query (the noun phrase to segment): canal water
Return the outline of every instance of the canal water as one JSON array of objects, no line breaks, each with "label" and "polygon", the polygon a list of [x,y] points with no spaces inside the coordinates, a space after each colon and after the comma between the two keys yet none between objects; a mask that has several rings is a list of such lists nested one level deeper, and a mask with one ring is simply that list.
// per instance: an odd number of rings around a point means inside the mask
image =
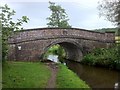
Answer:
[{"label": "canal water", "polygon": [[[120,72],[118,71],[112,70],[106,69],[108,68],[94,67],[86,65],[83,65],[79,63],[72,61],[68,60],[70,61],[67,60],[66,62],[66,66],[74,72],[83,80],[92,88],[115,88],[113,89],[116,90],[120,90],[120,87],[119,89],[114,89],[119,87],[118,86],[120,83],[119,84],[120,80]],[[52,57],[51,55],[51,60],[55,61],[56,62],[60,61],[57,59],[59,58],[52,58]],[[57,57],[55,56],[53,55],[53,57]]]},{"label": "canal water", "polygon": [[58,63],[59,62],[58,57],[58,55],[48,55],[47,59],[48,59],[54,62]]}]

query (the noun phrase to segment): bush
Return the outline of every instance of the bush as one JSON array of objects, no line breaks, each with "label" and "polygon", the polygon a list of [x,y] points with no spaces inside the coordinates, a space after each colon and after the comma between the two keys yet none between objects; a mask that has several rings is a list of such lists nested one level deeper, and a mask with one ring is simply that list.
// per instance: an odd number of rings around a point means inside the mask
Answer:
[{"label": "bush", "polygon": [[112,68],[120,68],[120,64],[118,50],[117,46],[113,47],[115,48],[108,48],[110,49],[102,48],[97,48],[95,49],[90,53],[84,56],[83,60],[81,62],[85,64],[92,65],[96,65]]},{"label": "bush", "polygon": [[85,64],[91,65],[95,65],[96,63],[95,59],[96,57],[95,58],[93,54],[89,54],[85,56],[84,57],[82,62]]}]

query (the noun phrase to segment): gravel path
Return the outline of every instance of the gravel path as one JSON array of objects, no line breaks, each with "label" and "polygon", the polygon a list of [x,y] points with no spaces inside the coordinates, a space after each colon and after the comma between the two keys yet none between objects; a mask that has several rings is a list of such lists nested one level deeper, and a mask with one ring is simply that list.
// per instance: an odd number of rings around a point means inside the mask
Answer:
[{"label": "gravel path", "polygon": [[51,76],[47,84],[47,87],[45,88],[56,88],[56,77],[58,69],[58,65],[57,67],[56,63],[52,62],[48,62],[50,63],[46,63],[51,72]]}]

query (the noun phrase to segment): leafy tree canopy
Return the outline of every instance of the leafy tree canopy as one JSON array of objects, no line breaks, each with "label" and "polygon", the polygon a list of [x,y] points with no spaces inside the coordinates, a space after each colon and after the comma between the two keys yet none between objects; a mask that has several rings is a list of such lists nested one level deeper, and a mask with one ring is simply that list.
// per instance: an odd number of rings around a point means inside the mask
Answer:
[{"label": "leafy tree canopy", "polygon": [[18,30],[22,30],[24,28],[21,27],[23,23],[27,23],[29,19],[27,16],[22,16],[22,18],[21,19],[17,19],[16,23],[15,21],[14,23],[12,16],[15,15],[16,12],[15,11],[10,9],[6,3],[4,6],[0,6],[1,13],[0,14],[0,21],[1,19],[0,24],[0,29],[1,27],[0,32],[0,33],[2,36],[2,59],[5,60],[7,59],[8,47],[8,39],[11,35],[12,33],[13,35],[14,31]]},{"label": "leafy tree canopy", "polygon": [[100,12],[100,16],[105,16],[107,20],[108,20],[119,26],[120,26],[120,0],[101,0],[103,1],[99,2],[99,4],[98,8]]},{"label": "leafy tree canopy", "polygon": [[52,14],[50,15],[51,16],[46,19],[50,22],[47,23],[48,27],[53,27],[66,28],[70,28],[71,27],[68,22],[69,20],[67,15],[65,11],[65,9],[64,9],[59,5],[57,5],[53,2],[49,2],[50,6],[48,8],[51,10]]}]

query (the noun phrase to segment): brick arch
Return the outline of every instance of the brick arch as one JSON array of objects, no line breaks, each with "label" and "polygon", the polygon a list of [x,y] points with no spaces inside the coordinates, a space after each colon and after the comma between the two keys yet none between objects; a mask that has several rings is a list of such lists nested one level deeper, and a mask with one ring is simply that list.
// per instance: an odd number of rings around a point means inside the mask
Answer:
[{"label": "brick arch", "polygon": [[57,40],[50,43],[50,44],[45,47],[43,52],[42,55],[43,56],[48,49],[54,45],[58,44],[62,47],[63,47],[66,53],[66,57],[67,59],[76,61],[80,62],[82,60],[83,56],[83,49],[81,45],[79,45],[81,44],[72,40]]}]

